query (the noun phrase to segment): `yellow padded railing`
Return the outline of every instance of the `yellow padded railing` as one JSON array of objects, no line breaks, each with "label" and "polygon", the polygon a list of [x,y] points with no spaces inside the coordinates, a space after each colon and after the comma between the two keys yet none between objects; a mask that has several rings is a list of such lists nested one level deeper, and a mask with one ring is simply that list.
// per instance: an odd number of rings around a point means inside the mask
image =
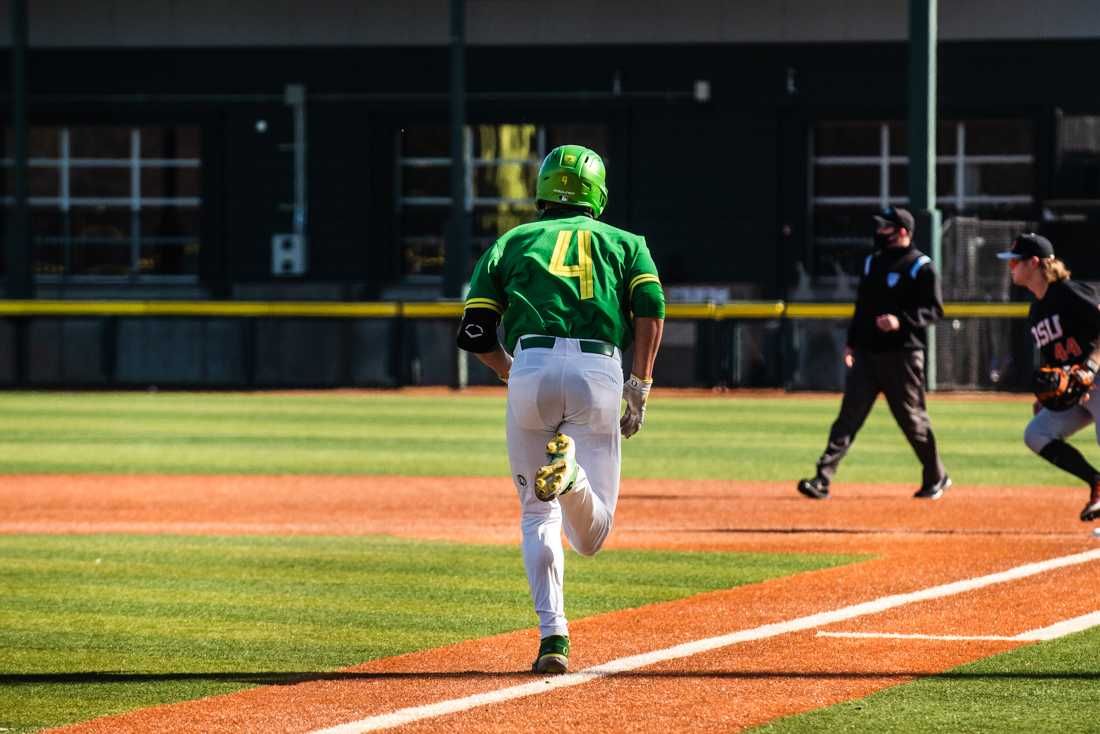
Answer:
[{"label": "yellow padded railing", "polygon": [[[112,316],[135,317],[158,316],[249,317],[366,318],[459,319],[463,309],[463,301],[379,302],[256,301],[162,301],[34,300],[0,300],[0,316]],[[854,307],[852,303],[785,303],[781,301],[744,301],[729,303],[669,303],[666,308],[666,318],[677,320],[797,319],[838,319],[851,317]],[[949,302],[944,307],[948,318],[1021,318],[1027,316],[1029,305],[1024,303]]]}]

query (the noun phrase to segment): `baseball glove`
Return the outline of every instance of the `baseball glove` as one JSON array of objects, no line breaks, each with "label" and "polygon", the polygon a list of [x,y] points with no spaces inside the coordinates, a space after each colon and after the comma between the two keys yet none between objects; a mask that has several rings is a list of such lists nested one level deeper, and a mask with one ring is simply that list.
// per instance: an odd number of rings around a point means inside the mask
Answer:
[{"label": "baseball glove", "polygon": [[1032,387],[1037,400],[1043,407],[1053,411],[1063,411],[1077,405],[1092,386],[1094,381],[1094,374],[1086,368],[1079,366],[1066,367],[1044,366],[1033,372]]}]

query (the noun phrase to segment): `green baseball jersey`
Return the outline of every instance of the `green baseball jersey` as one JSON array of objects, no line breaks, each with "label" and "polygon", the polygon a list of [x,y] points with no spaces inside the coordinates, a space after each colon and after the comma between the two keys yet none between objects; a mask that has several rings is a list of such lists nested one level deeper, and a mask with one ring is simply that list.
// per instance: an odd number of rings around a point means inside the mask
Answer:
[{"label": "green baseball jersey", "polygon": [[633,316],[664,317],[664,299],[657,271],[644,238],[583,215],[557,217],[547,216],[508,231],[483,254],[475,266],[465,308],[488,308],[502,315],[506,349],[511,352],[520,336],[528,334],[597,339],[625,348],[633,339]]}]

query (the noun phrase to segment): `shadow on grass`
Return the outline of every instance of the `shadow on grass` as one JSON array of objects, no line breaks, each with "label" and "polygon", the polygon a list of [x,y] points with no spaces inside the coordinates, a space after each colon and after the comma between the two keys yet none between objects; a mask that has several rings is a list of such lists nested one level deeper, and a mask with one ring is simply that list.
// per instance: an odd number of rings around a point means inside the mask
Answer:
[{"label": "shadow on grass", "polygon": [[[289,685],[313,681],[442,680],[452,679],[537,678],[545,677],[524,671],[468,671],[377,672],[353,671],[313,672],[271,671],[247,672],[189,672],[147,673],[113,672],[33,673],[0,675],[0,686],[178,682],[190,680],[239,683],[254,685]],[[709,679],[750,680],[781,679],[804,680],[851,680],[889,678],[923,678],[928,677],[964,681],[1021,680],[1050,681],[1100,681],[1100,669],[1094,672],[1035,672],[1031,671],[987,672],[982,673],[953,671],[936,674],[901,670],[853,672],[729,671],[631,671],[609,674],[605,677],[644,679]]]}]

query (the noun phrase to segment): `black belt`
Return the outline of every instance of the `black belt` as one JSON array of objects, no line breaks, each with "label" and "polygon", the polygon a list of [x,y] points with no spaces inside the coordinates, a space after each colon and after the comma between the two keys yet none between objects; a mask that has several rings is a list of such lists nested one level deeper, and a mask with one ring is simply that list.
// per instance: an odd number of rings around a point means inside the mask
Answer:
[{"label": "black belt", "polygon": [[[598,354],[608,357],[614,357],[616,346],[602,341],[594,340],[579,339],[580,350],[585,353]],[[550,336],[529,336],[521,339],[520,344],[523,350],[534,348],[542,348],[553,349],[556,337]]]}]

